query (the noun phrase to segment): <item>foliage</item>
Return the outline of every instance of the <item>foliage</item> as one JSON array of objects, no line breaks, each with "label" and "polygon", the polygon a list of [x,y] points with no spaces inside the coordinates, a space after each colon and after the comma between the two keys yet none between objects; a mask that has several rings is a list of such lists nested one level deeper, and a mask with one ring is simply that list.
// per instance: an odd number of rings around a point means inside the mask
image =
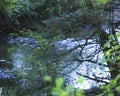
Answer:
[{"label": "foliage", "polygon": [[[53,87],[52,92],[52,96],[84,96],[84,91],[80,89],[75,89],[71,86],[69,85],[65,87],[64,85],[65,83],[63,78],[59,77],[60,78],[56,78],[55,83],[55,87]],[[50,76],[47,76],[45,79],[45,80],[50,82],[51,80]],[[80,84],[83,83],[83,78],[80,78],[79,81]]]},{"label": "foliage", "polygon": [[[104,44],[104,48],[102,48],[106,50],[107,49],[106,53],[104,54],[106,62],[112,62],[112,65],[110,67],[110,71],[116,70],[120,71],[119,62],[118,61],[120,60],[119,56],[120,52],[119,54],[119,49],[120,47],[118,43],[115,39],[118,39],[120,37],[120,33],[118,33],[114,35],[110,35],[109,37],[109,41],[108,42]],[[120,80],[120,74],[118,74],[114,79],[110,80],[109,84],[105,85],[107,86],[103,86],[100,88],[104,90],[104,92],[98,96],[119,96],[120,92],[120,82],[119,84]],[[117,66],[117,70],[116,67],[114,69],[114,65],[115,66]]]},{"label": "foliage", "polygon": [[95,2],[104,4],[108,2],[109,1],[111,0],[92,0]]},{"label": "foliage", "polygon": [[[104,55],[106,62],[112,62],[114,65],[118,63],[119,62],[116,62],[120,60],[119,56],[120,52],[119,54],[119,49],[120,45],[119,45],[118,41],[117,41],[120,36],[120,33],[118,33],[114,35],[110,35],[109,38],[108,42],[104,44],[103,50],[107,50]],[[112,67],[111,68],[112,70]],[[115,70],[116,70],[116,69],[115,68]]]},{"label": "foliage", "polygon": [[108,85],[104,86],[101,87],[102,90],[106,90],[101,94],[97,96],[118,96],[119,93],[120,95],[120,83],[119,85],[120,79],[120,73],[116,78],[110,81]]},{"label": "foliage", "polygon": [[[44,38],[40,33],[40,32],[33,31],[29,29],[24,29],[21,31],[25,38],[32,38],[37,42],[37,46],[32,48],[29,48],[29,46],[20,46],[26,50],[30,50],[23,53],[26,54],[31,53],[31,56],[30,56],[25,55],[29,58],[25,59],[25,61],[24,63],[29,65],[23,67],[30,67],[28,71],[27,69],[26,72],[27,76],[23,74],[25,76],[23,76],[26,83],[24,84],[27,84],[23,86],[23,95],[29,96],[36,95],[41,95],[47,93],[49,94],[50,90],[54,85],[54,84],[57,85],[53,88],[52,93],[53,96],[84,96],[83,94],[84,92],[78,89],[75,90],[70,86],[65,87],[64,84],[65,83],[63,79],[61,78],[54,79],[57,77],[57,69],[59,65],[56,63],[58,62],[60,58],[59,58],[55,55],[55,51],[54,42],[58,41],[56,40],[61,40],[61,37],[57,36],[54,37],[50,39],[48,38]],[[77,18],[79,18],[77,15],[84,11],[84,12],[83,17],[85,17],[86,18],[81,18],[78,22],[82,22],[81,24],[83,25],[83,21],[84,22],[90,23],[88,22],[90,21],[94,22],[96,17],[97,16],[98,16],[97,10],[95,10],[95,14],[91,13],[94,12],[90,10],[85,6],[87,0],[40,0],[35,0],[37,1],[31,0],[26,0],[26,2],[23,1],[25,0],[21,0],[18,2],[12,0],[10,1],[4,1],[5,0],[1,1],[1,6],[4,5],[6,5],[6,2],[9,3],[11,2],[11,5],[10,10],[13,9],[11,14],[19,17],[19,16],[25,14],[23,13],[27,13],[30,17],[30,14],[42,13],[44,16],[49,18],[51,16],[61,16],[61,14],[66,13],[77,12],[76,17]],[[116,45],[116,40],[114,43],[114,39],[108,38],[110,39],[109,42],[104,45],[104,47],[110,49],[105,53],[105,57],[107,61],[111,61],[115,62],[120,59],[119,56],[117,58],[116,55],[118,52],[118,50],[115,54],[114,52],[120,48],[118,47],[120,46]],[[120,89],[119,85],[118,87],[117,85],[119,77],[119,74],[118,77],[117,76],[114,81],[113,79],[106,87],[102,88],[106,90],[105,91],[102,95],[108,94],[108,95],[112,96],[114,91],[110,91],[115,89],[118,92]],[[92,3],[99,4],[104,4],[108,1],[106,0],[92,0]],[[70,27],[75,25],[72,23],[74,22],[67,22],[70,23],[66,29],[66,33],[68,36],[68,27],[72,29],[74,29]],[[68,21],[72,20],[71,19],[72,14],[70,15],[66,15],[70,18],[67,18]],[[53,80],[49,77],[45,77],[46,75],[50,75],[51,76]],[[39,10],[39,11],[36,9],[39,9],[42,5],[44,8]],[[45,81],[52,81],[52,83],[52,84],[51,84]],[[76,22],[73,17],[72,21],[74,21],[76,24]],[[79,82],[81,83],[82,81],[80,78]],[[111,54],[111,52],[114,53],[115,55]],[[111,47],[111,43],[113,44]],[[88,10],[89,11],[86,11],[84,10]],[[54,34],[56,35],[55,31]],[[12,93],[11,89],[10,92]],[[60,32],[62,32],[61,29]],[[16,45],[19,46],[19,45],[20,44]],[[37,10],[37,12],[35,11],[36,10]],[[79,11],[82,10],[83,10],[83,11]],[[88,20],[89,18],[89,21],[87,21]],[[61,21],[62,22],[65,20]],[[112,60],[111,58],[112,55]],[[14,4],[15,2],[15,6]]]},{"label": "foliage", "polygon": [[[73,0],[75,1],[71,0],[33,0],[35,1],[31,0],[1,0],[0,2],[0,6],[1,8],[5,8],[9,13],[9,15],[13,16],[16,15],[14,16],[19,16],[23,14],[34,15],[43,15],[43,17],[48,18],[51,16],[59,16],[64,13],[68,13],[77,11],[78,10],[83,7],[85,7],[85,2],[88,2],[84,0]],[[99,3],[104,4],[109,0],[92,0],[92,2],[96,2]],[[67,7],[64,7],[65,6]]]},{"label": "foliage", "polygon": [[[23,78],[24,82],[27,82],[23,85],[22,83],[20,86],[22,85],[23,89],[24,90],[22,90],[25,96],[27,95],[38,94],[44,94],[48,93],[48,95],[52,86],[52,84],[47,83],[44,79],[44,78],[46,75],[50,75],[53,79],[54,78],[56,77],[56,73],[57,65],[58,64],[54,63],[53,64],[54,56],[52,56],[52,50],[54,50],[54,46],[52,45],[51,41],[42,37],[41,34],[35,31],[33,31],[29,29],[23,29],[22,32],[24,33],[24,37],[22,38],[28,38],[30,41],[32,38],[32,42],[34,42],[34,43],[30,48],[29,44],[23,44],[23,45],[18,42],[14,44],[13,43],[13,48],[9,50],[15,51],[15,47],[19,47],[18,46],[26,51],[23,52],[26,57],[24,58],[25,57],[19,58],[25,63],[24,65],[19,71],[21,72],[23,69],[24,71],[24,73],[21,73]],[[14,37],[19,35],[16,34],[11,34]],[[47,78],[48,81],[51,78]],[[55,40],[58,38],[53,39]],[[27,70],[24,70],[25,68]],[[35,44],[35,48],[34,46]],[[30,54],[31,52],[31,56]],[[30,55],[27,55],[28,54]],[[54,85],[54,82],[53,83]],[[30,91],[27,91],[28,90]]]},{"label": "foliage", "polygon": [[15,8],[15,3],[19,0],[0,0],[0,8],[5,9],[9,12],[13,11],[11,10]]},{"label": "foliage", "polygon": [[[20,16],[18,15],[26,14],[30,15],[30,14],[34,15],[36,14],[43,15],[43,17],[48,18],[51,16],[60,15],[62,13],[70,11],[77,10],[77,9],[79,6],[79,0],[74,0],[76,1],[70,0],[33,0],[35,1],[31,0],[24,0],[26,1],[22,0],[20,0],[14,4],[14,8],[11,8],[14,10],[11,10],[11,15]],[[8,2],[11,3],[11,1]],[[65,6],[67,7],[64,7]]]},{"label": "foliage", "polygon": [[[27,45],[25,46],[24,44],[22,45],[18,43],[17,44],[16,46],[15,43],[13,47],[14,49],[14,50],[11,51],[15,51],[15,48],[16,47],[20,46],[22,49],[27,50],[23,53],[26,54],[28,54],[30,52],[32,53],[31,56],[28,56],[26,55],[26,59],[22,58],[21,59],[25,61],[23,62],[27,64],[23,67],[26,68],[26,67],[30,70],[26,70],[26,73],[24,73],[28,75],[25,75],[21,73],[23,78],[24,79],[26,83],[23,87],[24,87],[23,90],[21,90],[24,94],[24,95],[41,94],[41,95],[47,93],[49,94],[51,92],[51,88],[52,88],[55,82],[56,86],[57,87],[54,87],[52,92],[53,96],[74,96],[74,94],[77,94],[77,96],[84,96],[82,91],[78,89],[76,89],[76,93],[74,93],[74,91],[72,87],[70,86],[66,87],[65,91],[63,87],[64,83],[64,81],[61,77],[59,80],[59,78],[55,80],[56,76],[57,76],[56,71],[58,67],[59,66],[55,63],[57,59],[55,58],[58,58],[53,55],[55,54],[51,54],[52,50],[54,50],[53,44],[52,46],[51,43],[52,45],[54,41],[57,41],[61,39],[59,36],[54,37],[52,41],[48,39],[43,38],[40,34],[40,33],[33,31],[29,29],[23,29],[22,31],[24,34],[24,38],[32,38],[37,42],[37,46],[35,48],[33,47],[32,49],[27,46]],[[83,79],[81,79],[80,78],[79,83],[82,83],[83,81]],[[11,34],[14,37],[19,35],[16,34]],[[51,81],[51,84],[47,82],[45,81]],[[46,75],[50,75],[51,77],[46,76]],[[63,93],[62,95],[60,94],[61,92]],[[60,95],[55,95],[56,93]],[[41,89],[42,90],[37,90],[37,89]],[[28,90],[30,91],[25,91]],[[52,80],[51,78],[52,76]],[[37,82],[36,80],[37,78]],[[37,76],[39,77],[36,77]],[[35,82],[37,83],[34,83]]]},{"label": "foliage", "polygon": [[31,14],[34,15],[36,14],[34,9],[39,6],[42,6],[44,4],[44,0],[34,0],[36,1],[28,0],[18,0],[20,1],[16,2],[15,6],[14,4],[15,7],[12,11],[11,15],[19,16],[24,14],[31,15]]}]

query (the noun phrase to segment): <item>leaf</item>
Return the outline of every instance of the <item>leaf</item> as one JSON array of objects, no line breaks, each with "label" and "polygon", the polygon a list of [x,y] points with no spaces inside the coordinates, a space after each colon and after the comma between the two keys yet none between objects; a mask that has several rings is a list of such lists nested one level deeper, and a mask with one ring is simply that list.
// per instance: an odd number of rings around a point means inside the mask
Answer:
[{"label": "leaf", "polygon": [[60,96],[69,96],[69,93],[67,91],[63,91],[65,92],[62,92]]},{"label": "leaf", "polygon": [[86,93],[82,90],[78,89],[76,94],[78,94],[75,96],[85,96],[84,93]]},{"label": "leaf", "polygon": [[111,86],[109,85],[107,86],[106,87],[107,92],[111,92]]},{"label": "leaf", "polygon": [[78,84],[79,82],[80,84],[84,82],[84,78],[82,77],[78,80]]},{"label": "leaf", "polygon": [[110,55],[110,51],[112,50],[108,50],[106,53],[106,55]]},{"label": "leaf", "polygon": [[62,86],[64,83],[64,79],[62,78],[57,78],[56,81],[56,86],[61,87],[62,87]]},{"label": "leaf", "polygon": [[118,39],[120,37],[120,33],[118,33],[116,35]]},{"label": "leaf", "polygon": [[117,58],[118,62],[120,60],[120,56],[117,56],[116,60]]},{"label": "leaf", "polygon": [[105,86],[101,86],[100,89],[105,89],[107,87]]},{"label": "leaf", "polygon": [[116,89],[115,90],[120,93],[120,86],[116,87]]},{"label": "leaf", "polygon": [[52,78],[49,76],[45,76],[44,79],[46,81],[52,81]]},{"label": "leaf", "polygon": [[67,92],[72,92],[72,86],[67,86],[66,89]]},{"label": "leaf", "polygon": [[109,42],[104,44],[103,49],[106,48],[110,47],[110,43]]},{"label": "leaf", "polygon": [[104,4],[108,2],[108,0],[96,0],[100,5],[101,3]]},{"label": "leaf", "polygon": [[107,95],[109,96],[113,96],[115,95],[111,93],[109,94]]}]

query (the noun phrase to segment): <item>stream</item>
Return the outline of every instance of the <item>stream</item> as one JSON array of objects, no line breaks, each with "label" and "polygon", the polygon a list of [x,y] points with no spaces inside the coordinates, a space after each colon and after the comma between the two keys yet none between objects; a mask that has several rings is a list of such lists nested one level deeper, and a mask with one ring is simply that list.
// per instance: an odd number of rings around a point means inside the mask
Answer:
[{"label": "stream", "polygon": [[[2,71],[3,69],[9,72],[14,72],[18,71],[26,77],[27,73],[27,70],[32,69],[32,65],[31,67],[30,64],[25,61],[26,58],[31,56],[32,53],[31,48],[33,48],[37,47],[37,42],[30,38],[24,38],[20,37],[15,39],[7,39],[9,38],[1,35],[0,44],[0,60],[1,62],[5,62],[6,60],[6,63],[11,62],[13,64],[13,68],[8,70],[8,68],[4,69],[5,68],[1,68]],[[69,85],[71,85],[75,87],[73,88],[89,89],[93,87],[95,87],[105,84],[103,83],[98,82],[85,78],[84,77],[84,82],[82,84],[78,84],[78,81],[81,76],[80,77],[78,73],[77,75],[77,72],[81,73],[85,75],[89,75],[91,77],[96,78],[92,75],[96,74],[101,77],[110,77],[110,74],[107,72],[104,71],[109,71],[108,68],[104,68],[104,66],[95,65],[91,63],[85,62],[81,64],[78,62],[71,62],[75,64],[72,64],[64,69],[60,69],[60,72],[65,73],[69,73],[63,78],[66,78],[68,86]],[[74,41],[73,40],[72,38],[68,38],[68,39],[57,42],[58,49],[61,50],[65,49],[67,50],[73,48],[75,45],[76,47],[78,43],[83,43],[86,41],[82,40],[78,42]],[[12,44],[14,43],[20,43],[21,45],[14,50],[16,51],[8,52],[8,51],[10,47],[11,43]],[[96,45],[86,46],[86,50],[89,54],[90,51],[94,51]],[[70,62],[68,58],[69,58],[70,55],[65,57],[67,61],[62,62],[68,64]],[[26,49],[26,50],[21,47],[23,46],[29,46],[30,49]],[[25,86],[26,86],[26,82],[23,78],[22,85]],[[2,74],[6,77],[10,75],[11,74],[7,73],[6,75]],[[71,68],[76,68],[72,71],[68,70],[71,69],[73,69]],[[78,52],[81,49],[77,49]],[[101,56],[102,52],[99,56]],[[72,52],[71,56],[73,54]],[[61,66],[63,66],[62,63]],[[14,77],[13,75],[12,79]]]}]

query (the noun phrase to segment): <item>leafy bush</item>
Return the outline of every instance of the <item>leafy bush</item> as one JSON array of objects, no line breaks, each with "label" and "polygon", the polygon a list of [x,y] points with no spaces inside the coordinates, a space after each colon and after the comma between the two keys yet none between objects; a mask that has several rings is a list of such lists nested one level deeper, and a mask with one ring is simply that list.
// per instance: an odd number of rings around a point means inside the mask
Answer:
[{"label": "leafy bush", "polygon": [[[60,78],[56,78],[55,83],[55,87],[53,87],[52,92],[52,94],[51,92],[52,96],[84,96],[84,91],[80,89],[74,89],[72,86],[68,85],[69,86],[64,86],[65,83],[63,78],[59,77]],[[48,76],[44,78],[46,79],[44,80],[51,82],[52,80],[50,76]],[[80,85],[83,81],[83,78],[80,78],[79,81]]]},{"label": "leafy bush", "polygon": [[0,7],[1,9],[5,9],[9,12],[11,12],[14,7],[15,9],[15,3],[18,1],[16,0],[0,0]]},{"label": "leafy bush", "polygon": [[[105,45],[104,43],[104,48],[102,49],[107,50],[104,56],[105,56],[105,60],[107,60],[104,62],[109,62],[113,63],[109,66],[110,72],[113,71],[117,70],[117,72],[120,72],[120,68],[119,64],[120,56],[119,57],[120,53],[119,50],[120,46],[118,42],[119,41],[117,41],[120,36],[120,33],[115,34],[117,35],[111,35],[109,36],[109,40]],[[115,79],[110,80],[109,84],[105,85],[107,86],[103,86],[100,88],[104,90],[104,92],[98,96],[119,96],[120,94],[120,82],[119,84],[120,80],[120,74],[116,73],[114,73],[118,75],[114,78]]]},{"label": "leafy bush", "polygon": [[116,78],[110,81],[108,85],[104,86],[101,87],[102,90],[106,90],[101,94],[97,96],[119,96],[120,94],[120,83],[119,85],[120,79],[120,73]]}]

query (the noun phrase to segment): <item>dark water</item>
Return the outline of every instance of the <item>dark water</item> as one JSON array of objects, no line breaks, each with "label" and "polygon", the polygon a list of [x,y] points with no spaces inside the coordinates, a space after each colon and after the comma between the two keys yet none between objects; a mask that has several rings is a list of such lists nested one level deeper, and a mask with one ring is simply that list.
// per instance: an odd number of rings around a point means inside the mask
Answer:
[{"label": "dark water", "polygon": [[4,34],[0,34],[0,60],[8,60],[9,61],[10,60],[10,56],[8,52],[9,45],[7,41],[7,36],[4,36]]},{"label": "dark water", "polygon": [[[15,76],[12,74],[12,70],[13,66],[11,62],[11,58],[9,53],[8,50],[10,47],[10,46],[7,41],[8,37],[4,34],[0,34],[0,87],[7,86],[12,86],[13,85],[15,81],[13,80],[15,80]],[[1,87],[0,89],[1,91]]]}]

